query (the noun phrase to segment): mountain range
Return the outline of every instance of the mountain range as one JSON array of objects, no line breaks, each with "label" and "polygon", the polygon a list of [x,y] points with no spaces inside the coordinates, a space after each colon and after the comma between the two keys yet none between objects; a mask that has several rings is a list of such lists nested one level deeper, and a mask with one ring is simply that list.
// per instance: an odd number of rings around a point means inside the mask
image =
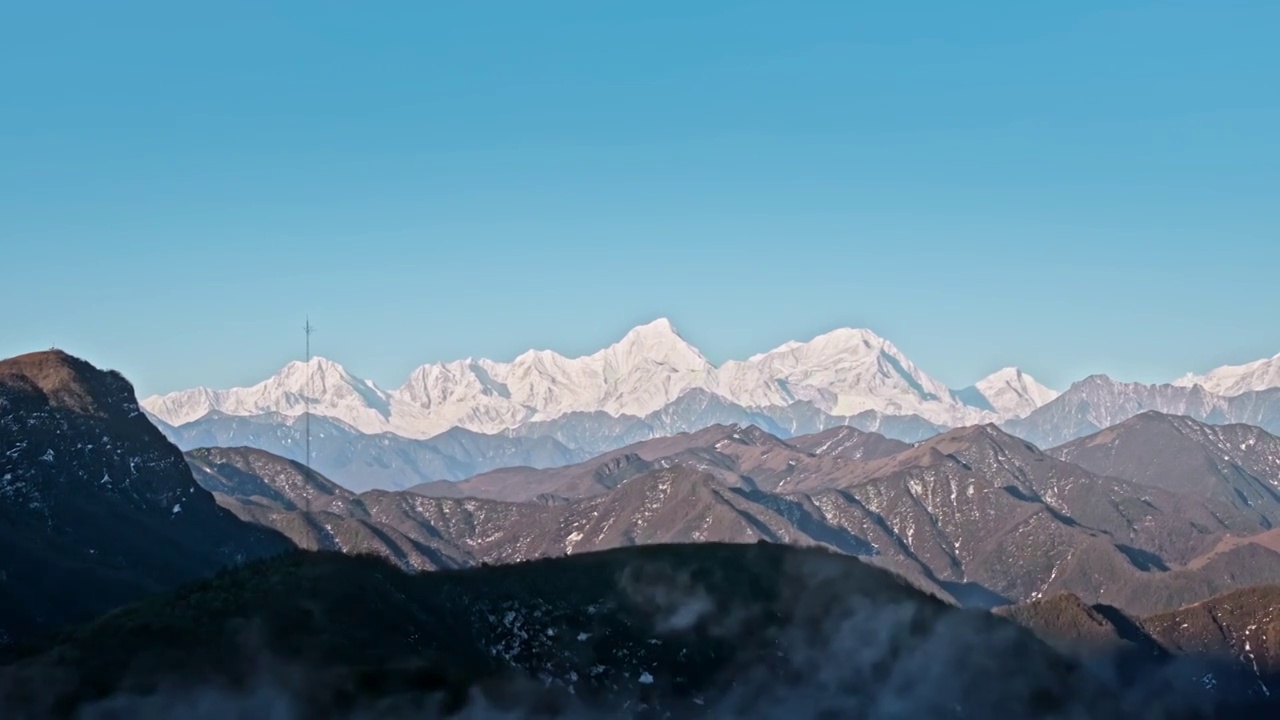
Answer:
[{"label": "mountain range", "polygon": [[1247,423],[1280,433],[1280,356],[1239,367],[1227,367],[1165,385],[1126,383],[1096,374],[1058,393],[1016,368],[1004,368],[968,387],[953,391],[920,369],[891,343],[865,329],[839,329],[805,342],[791,342],[747,359],[714,366],[664,318],[631,330],[616,344],[588,356],[570,359],[550,351],[528,351],[509,363],[478,359],[423,365],[399,389],[386,391],[326,358],[290,363],[280,373],[252,387],[218,390],[200,388],[146,398],[140,405],[175,444],[185,450],[203,446],[252,446],[295,459],[304,459],[303,420],[309,410],[315,436],[313,466],[352,489],[400,489],[431,480],[456,480],[511,465],[550,467],[582,461],[632,443],[722,424],[755,425],[783,439],[846,425],[915,443],[952,428],[989,422],[1045,448],[1091,434],[1149,409],[1212,423]]},{"label": "mountain range", "polygon": [[[1141,614],[1166,611],[1241,587],[1280,582],[1280,462],[1280,438],[1247,426],[1211,426],[1184,418],[1146,413],[1096,435],[1046,453],[992,425],[962,427],[913,446],[846,426],[784,441],[754,426],[716,425],[691,433],[645,441],[559,469],[506,468],[458,482],[439,481],[400,491],[350,492],[300,464],[253,448],[206,448],[186,453],[197,481],[238,517],[280,531],[302,548],[378,554],[409,570],[454,568],[665,542],[772,542],[821,546],[882,565],[957,603],[985,607],[1028,601],[1065,592]],[[1151,448],[1170,459],[1153,469],[1131,461]]]},{"label": "mountain range", "polygon": [[[991,423],[957,428],[911,444],[845,425],[784,439],[753,424],[710,424],[697,431],[644,439],[581,461],[561,452],[540,468],[514,464],[453,482],[425,482],[403,491],[349,488],[296,461],[254,448],[211,447],[187,452],[186,463],[138,408],[127,380],[60,352],[29,354],[0,363],[0,422],[4,422],[0,490],[14,548],[0,568],[14,592],[5,606],[34,627],[89,612],[78,595],[65,610],[23,599],[42,584],[33,573],[92,564],[105,570],[117,589],[100,596],[126,598],[227,564],[294,546],[379,553],[407,568],[450,568],[657,542],[766,541],[818,545],[882,563],[963,604],[998,606],[1064,592],[1142,613],[1168,610],[1239,586],[1280,581],[1280,540],[1280,438],[1254,426],[1211,424],[1148,410],[1086,437],[1044,450]],[[456,429],[424,443],[452,443],[455,456],[489,436]],[[525,453],[531,439],[500,436]],[[118,535],[116,521],[127,516],[130,534]],[[356,435],[373,441],[399,437]],[[186,540],[163,540],[176,531]]]},{"label": "mountain range", "polygon": [[298,416],[310,405],[311,413],[335,418],[362,433],[391,432],[409,438],[428,438],[455,426],[490,434],[575,413],[605,412],[611,416],[644,417],[662,409],[690,390],[703,390],[744,408],[781,408],[803,401],[830,415],[853,416],[868,412],[894,416],[916,415],[934,423],[951,426],[999,418],[997,407],[1014,412],[1030,409],[1054,394],[1022,373],[1007,371],[975,385],[972,405],[916,367],[894,345],[867,330],[843,329],[824,334],[806,343],[791,342],[747,359],[714,366],[664,318],[632,329],[617,343],[585,357],[569,358],[550,351],[528,351],[509,363],[474,358],[422,366],[413,372],[402,386],[388,393],[327,359],[291,363],[275,376],[253,387],[221,391],[199,388],[143,400],[148,412],[171,425],[185,425],[214,411],[240,416],[272,412]]},{"label": "mountain range", "polygon": [[[0,687],[0,709],[6,717],[190,717],[197,707],[217,716],[256,716],[302,701],[301,716],[351,717],[354,700],[374,695],[378,717],[434,687],[451,704],[498,690],[509,708],[516,691],[553,687],[618,708],[634,701],[677,716],[703,716],[705,706],[755,708],[780,687],[793,691],[780,706],[823,696],[845,711],[914,697],[923,716],[1073,717],[1239,717],[1243,707],[1274,718],[1278,668],[1274,603],[1280,578],[1280,439],[1258,428],[1146,412],[1086,437],[1046,451],[989,423],[954,429],[912,444],[844,425],[784,440],[754,425],[720,425],[648,440],[559,468],[514,468],[397,491],[352,491],[295,461],[253,448],[203,448],[182,455],[143,414],[126,379],[57,351],[0,361]],[[1010,660],[996,670],[986,656]]]}]

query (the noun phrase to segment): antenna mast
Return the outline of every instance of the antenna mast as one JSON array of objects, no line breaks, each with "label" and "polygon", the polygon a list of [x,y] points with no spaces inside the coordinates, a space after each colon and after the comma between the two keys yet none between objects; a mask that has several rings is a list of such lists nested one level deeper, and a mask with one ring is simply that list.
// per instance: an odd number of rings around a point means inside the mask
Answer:
[{"label": "antenna mast", "polygon": [[309,322],[309,315],[303,328],[306,339],[306,372],[305,415],[305,465],[310,471],[311,463],[311,432],[310,427],[311,415],[310,406],[312,391],[312,374],[310,366],[311,355],[310,346],[310,338],[315,329]]}]

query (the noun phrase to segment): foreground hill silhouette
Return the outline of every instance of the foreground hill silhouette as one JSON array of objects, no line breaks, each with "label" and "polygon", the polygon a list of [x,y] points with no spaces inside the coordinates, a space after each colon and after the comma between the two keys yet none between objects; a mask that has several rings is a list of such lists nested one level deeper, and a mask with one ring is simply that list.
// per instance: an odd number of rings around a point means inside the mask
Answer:
[{"label": "foreground hill silhouette", "polygon": [[285,551],[292,546],[277,533],[239,521],[195,483],[182,455],[139,411],[131,385],[119,373],[103,371],[60,351],[34,353],[0,361],[0,646],[27,641],[68,622],[81,622],[122,604],[209,575],[222,566]]},{"label": "foreground hill silhouette", "polygon": [[759,544],[666,545],[630,548],[496,567],[409,575],[377,558],[301,552],[227,571],[173,594],[126,608],[63,635],[55,644],[0,671],[0,708],[6,718],[87,717],[273,717],[300,718],[489,716],[540,717],[659,717],[1056,718],[1235,718],[1247,708],[1191,680],[1200,667],[1153,664],[1121,685],[1054,650],[1014,623],[984,612],[957,608],[916,589],[891,573],[829,551]]}]

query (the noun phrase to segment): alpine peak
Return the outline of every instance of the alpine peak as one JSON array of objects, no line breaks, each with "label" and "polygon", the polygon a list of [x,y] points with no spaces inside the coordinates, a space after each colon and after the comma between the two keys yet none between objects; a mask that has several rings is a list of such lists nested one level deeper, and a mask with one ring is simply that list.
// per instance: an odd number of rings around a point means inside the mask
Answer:
[{"label": "alpine peak", "polygon": [[1020,417],[1026,415],[1056,398],[1060,393],[1043,385],[1017,367],[1010,366],[1001,369],[984,378],[974,385],[972,389],[982,396],[995,411],[1004,417]]},{"label": "alpine peak", "polygon": [[1221,366],[1202,375],[1188,374],[1174,381],[1173,385],[1183,387],[1192,387],[1198,385],[1212,393],[1225,396],[1234,396],[1253,391],[1260,391],[1280,387],[1280,353],[1275,356],[1240,365]]},{"label": "alpine peak", "polygon": [[[918,416],[931,425],[954,426],[1002,420],[1005,402],[967,403],[944,384],[926,374],[890,342],[867,328],[837,328],[806,341],[791,341],[765,353],[716,367],[694,346],[685,340],[667,317],[659,317],[628,330],[618,341],[592,354],[569,358],[550,350],[529,350],[508,363],[475,358],[422,365],[397,390],[386,392],[325,357],[291,363],[270,379],[251,387],[226,390],[196,389],[145,400],[144,407],[161,421],[178,427],[214,412],[237,416],[273,413],[296,417],[307,411],[336,419],[364,433],[389,432],[412,438],[427,438],[455,427],[483,433],[502,433],[530,421],[552,420],[574,412],[602,412],[612,416],[644,418],[694,390],[743,408],[782,408],[805,402],[822,412],[845,417],[871,412],[886,416]],[[1000,386],[1017,397],[1017,409],[1036,406],[1054,394],[1015,369],[992,377],[1011,376]]]}]

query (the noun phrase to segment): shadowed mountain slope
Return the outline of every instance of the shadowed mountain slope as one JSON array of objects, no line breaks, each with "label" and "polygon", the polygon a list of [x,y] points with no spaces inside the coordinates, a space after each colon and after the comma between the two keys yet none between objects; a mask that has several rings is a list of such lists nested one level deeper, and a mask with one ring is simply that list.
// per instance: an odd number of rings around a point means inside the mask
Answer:
[{"label": "shadowed mountain slope", "polygon": [[183,457],[139,411],[131,385],[118,373],[100,370],[59,350],[19,356],[0,362],[0,644],[25,641],[66,623],[83,621],[121,604],[208,575],[223,566],[280,552],[290,547],[279,534],[242,522],[216,504],[214,498],[195,483]]}]

